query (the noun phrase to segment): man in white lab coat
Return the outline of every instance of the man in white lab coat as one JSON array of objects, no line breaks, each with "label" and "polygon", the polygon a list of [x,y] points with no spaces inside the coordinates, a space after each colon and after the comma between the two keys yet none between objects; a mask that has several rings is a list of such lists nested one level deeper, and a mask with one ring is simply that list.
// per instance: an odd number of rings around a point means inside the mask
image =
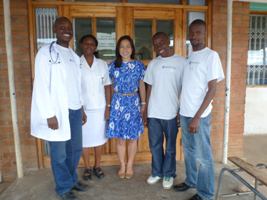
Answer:
[{"label": "man in white lab coat", "polygon": [[73,35],[72,24],[66,17],[60,17],[55,20],[53,30],[57,37],[57,41],[43,47],[38,51],[35,62],[35,75],[32,99],[31,122],[31,134],[35,137],[48,141],[50,149],[51,165],[55,181],[57,194],[64,200],[72,200],[77,198],[73,190],[85,191],[87,186],[78,181],[77,174],[77,168],[82,151],[82,123],[86,123],[86,116],[83,111],[81,96],[81,71],[79,58],[71,48],[69,48],[69,43]]}]

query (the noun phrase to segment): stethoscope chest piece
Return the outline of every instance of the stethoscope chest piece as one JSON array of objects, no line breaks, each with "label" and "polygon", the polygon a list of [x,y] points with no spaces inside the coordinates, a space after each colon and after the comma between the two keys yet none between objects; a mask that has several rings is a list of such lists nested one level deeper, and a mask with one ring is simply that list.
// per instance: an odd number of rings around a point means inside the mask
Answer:
[{"label": "stethoscope chest piece", "polygon": [[56,56],[55,60],[53,59],[52,52],[52,48],[55,48],[53,46],[55,42],[54,40],[50,45],[49,48],[49,52],[50,56],[49,63],[54,64],[60,64],[59,58],[59,54],[60,53],[56,52]]}]

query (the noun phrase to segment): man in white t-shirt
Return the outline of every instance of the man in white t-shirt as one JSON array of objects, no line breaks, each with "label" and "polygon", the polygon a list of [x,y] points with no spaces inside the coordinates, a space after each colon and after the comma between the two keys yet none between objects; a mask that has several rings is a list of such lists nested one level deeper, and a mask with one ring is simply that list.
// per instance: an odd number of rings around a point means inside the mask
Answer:
[{"label": "man in white t-shirt", "polygon": [[212,101],[215,95],[217,83],[225,78],[218,53],[206,47],[205,41],[206,31],[206,23],[202,20],[194,20],[189,27],[189,37],[193,50],[193,52],[189,55],[187,65],[184,70],[183,85],[181,96],[180,116],[182,131],[182,140],[184,151],[184,155],[186,174],[186,178],[184,182],[174,186],[174,189],[178,192],[185,191],[191,188],[196,188],[197,193],[189,199],[192,200],[209,200],[213,199],[214,193],[214,171],[212,151],[210,141],[211,114],[212,106]]},{"label": "man in white t-shirt", "polygon": [[64,200],[71,200],[78,199],[72,190],[85,191],[87,186],[78,181],[77,170],[78,165],[82,151],[82,123],[86,123],[86,116],[82,109],[81,86],[81,76],[80,59],[73,50],[69,47],[69,43],[73,35],[72,25],[69,19],[65,17],[58,17],[55,22],[53,28],[57,41],[41,48],[36,55],[35,64],[35,76],[33,88],[31,116],[31,134],[35,137],[42,139],[48,142],[50,152],[51,166],[55,181],[57,194]]},{"label": "man in white t-shirt", "polygon": [[[153,37],[153,44],[155,52],[158,56],[150,62],[146,71],[144,80],[147,84],[148,120],[149,143],[152,156],[152,171],[151,175],[147,180],[147,184],[153,184],[157,182],[163,177],[163,189],[170,189],[173,184],[173,180],[176,175],[176,140],[178,131],[177,122],[177,115],[179,107],[179,100],[182,84],[182,79],[183,69],[185,65],[185,59],[179,56],[174,54],[173,49],[169,47],[170,41],[168,36],[162,32],[158,32]],[[165,154],[163,149],[163,147],[164,135],[166,143]]]}]

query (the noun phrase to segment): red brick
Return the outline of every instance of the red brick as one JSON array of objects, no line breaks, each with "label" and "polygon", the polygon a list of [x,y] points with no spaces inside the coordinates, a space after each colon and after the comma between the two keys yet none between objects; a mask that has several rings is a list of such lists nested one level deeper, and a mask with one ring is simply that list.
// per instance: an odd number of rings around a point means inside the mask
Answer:
[{"label": "red brick", "polygon": [[[249,4],[247,3],[234,2],[233,7],[233,38],[232,59],[231,82],[231,98],[230,121],[229,148],[230,153],[241,156],[243,147],[244,112],[246,81],[246,67],[248,43],[249,17]],[[227,16],[227,6],[226,1],[215,0],[213,3],[213,13],[213,23],[212,46],[219,54],[224,66],[226,65],[226,45],[227,41],[226,34],[227,26],[226,28]],[[223,128],[217,128],[222,124],[216,121],[223,121],[224,100],[215,99],[213,104],[216,115],[213,114],[213,124],[212,131],[216,131],[216,135],[222,136],[218,138],[212,138],[212,143],[217,145],[215,149],[215,159],[221,159],[222,145],[223,130]],[[224,95],[223,87],[217,94],[223,97]]]},{"label": "red brick", "polygon": [[[30,115],[31,90],[32,86],[31,81],[31,75],[29,37],[28,9],[27,0],[11,0],[11,25],[13,44],[14,67],[14,73],[17,103],[18,119],[22,151],[22,156],[23,164],[29,168],[36,168],[37,164],[36,145],[35,140],[29,135],[30,129],[29,125]],[[0,112],[0,144],[1,148],[0,157],[1,168],[4,180],[13,180],[16,176],[16,164],[14,151],[13,132],[12,126],[10,104],[8,82],[8,75],[7,71],[4,33],[0,35]],[[2,1],[0,1],[0,29],[1,33],[4,31],[3,22],[3,18]]]}]

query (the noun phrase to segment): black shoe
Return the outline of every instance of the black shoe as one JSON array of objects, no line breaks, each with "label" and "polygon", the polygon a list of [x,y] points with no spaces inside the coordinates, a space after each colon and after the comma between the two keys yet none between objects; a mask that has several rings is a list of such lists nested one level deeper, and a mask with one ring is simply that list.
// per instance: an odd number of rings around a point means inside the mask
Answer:
[{"label": "black shoe", "polygon": [[93,170],[94,175],[100,179],[104,177],[105,176],[104,173],[100,167],[94,167]]},{"label": "black shoe", "polygon": [[85,168],[84,171],[83,176],[83,180],[87,181],[92,179],[92,169],[90,168]]},{"label": "black shoe", "polygon": [[70,192],[67,192],[61,195],[60,196],[62,200],[78,200],[78,199],[72,191],[68,191]]},{"label": "black shoe", "polygon": [[190,200],[204,200],[197,194],[196,194],[189,199]]},{"label": "black shoe", "polygon": [[73,186],[72,190],[75,190],[79,192],[84,192],[88,190],[88,185],[85,184],[79,181],[80,182],[78,182]]},{"label": "black shoe", "polygon": [[189,186],[185,183],[181,183],[177,185],[172,186],[174,187],[173,188],[176,192],[180,192],[185,191],[191,188],[190,186]]}]

